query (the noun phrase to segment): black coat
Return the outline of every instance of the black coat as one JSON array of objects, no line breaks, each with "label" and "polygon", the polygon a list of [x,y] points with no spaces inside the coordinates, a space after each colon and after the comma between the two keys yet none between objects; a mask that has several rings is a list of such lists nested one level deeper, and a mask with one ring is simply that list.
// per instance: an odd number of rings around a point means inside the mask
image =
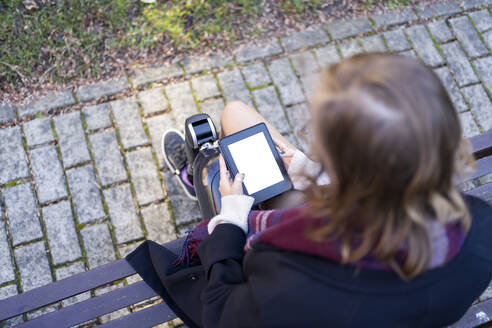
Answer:
[{"label": "black coat", "polygon": [[316,257],[265,246],[250,250],[245,256],[243,249],[246,237],[240,228],[230,224],[217,225],[213,233],[198,247],[202,265],[187,268],[171,266],[177,250],[171,250],[152,242],[146,242],[126,258],[147,283],[156,290],[183,321],[191,327],[223,328],[244,327],[411,327],[441,327],[457,321],[484,290],[492,279],[492,207],[478,198],[467,196],[466,201],[472,215],[472,227],[459,253],[443,267],[430,270],[409,281],[404,281],[392,272],[363,269],[344,265]]}]

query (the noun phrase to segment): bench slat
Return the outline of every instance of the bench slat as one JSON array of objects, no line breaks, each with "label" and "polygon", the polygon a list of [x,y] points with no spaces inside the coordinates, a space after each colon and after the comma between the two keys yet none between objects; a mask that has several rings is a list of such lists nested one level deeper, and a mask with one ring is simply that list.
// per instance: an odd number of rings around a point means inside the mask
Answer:
[{"label": "bench slat", "polygon": [[469,328],[476,327],[483,324],[492,321],[492,299],[489,300],[479,303],[470,307],[463,317],[457,322],[447,328]]},{"label": "bench slat", "polygon": [[53,283],[0,301],[0,321],[8,319],[18,315],[64,299],[131,275],[136,272],[125,259],[122,259],[96,268],[86,272],[80,273],[62,280]]},{"label": "bench slat", "polygon": [[24,328],[28,327],[33,328],[47,328],[58,327],[56,328],[68,327],[85,322],[89,320],[151,298],[157,295],[143,280],[133,284],[75,304],[47,314],[26,322],[17,326],[19,328]]},{"label": "bench slat", "polygon": [[137,327],[142,328],[153,327],[161,323],[169,321],[177,317],[172,310],[168,307],[166,303],[160,303],[144,309],[126,316],[109,322],[98,327],[101,328],[133,328]]},{"label": "bench slat", "polygon": [[476,158],[478,159],[483,157],[492,155],[492,131],[490,131],[483,134],[470,138],[469,140],[471,143],[473,148],[473,152]]},{"label": "bench slat", "polygon": [[469,177],[468,177],[463,181],[466,181],[480,177],[492,172],[492,156],[487,156],[476,161],[477,166],[477,170],[471,173]]},{"label": "bench slat", "polygon": [[492,201],[492,183],[488,183],[488,184],[483,185],[466,192],[466,194],[472,195],[480,198],[488,202]]}]

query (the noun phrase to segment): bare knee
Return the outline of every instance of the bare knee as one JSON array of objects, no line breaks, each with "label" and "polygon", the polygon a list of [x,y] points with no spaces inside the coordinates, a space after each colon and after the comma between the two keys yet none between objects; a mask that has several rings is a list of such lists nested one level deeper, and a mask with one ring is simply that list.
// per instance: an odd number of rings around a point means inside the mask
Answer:
[{"label": "bare knee", "polygon": [[228,125],[231,121],[232,120],[236,119],[241,116],[241,112],[243,115],[245,110],[248,110],[249,106],[244,103],[240,101],[230,101],[232,102],[228,102],[223,111],[221,115],[221,126],[223,127]]}]

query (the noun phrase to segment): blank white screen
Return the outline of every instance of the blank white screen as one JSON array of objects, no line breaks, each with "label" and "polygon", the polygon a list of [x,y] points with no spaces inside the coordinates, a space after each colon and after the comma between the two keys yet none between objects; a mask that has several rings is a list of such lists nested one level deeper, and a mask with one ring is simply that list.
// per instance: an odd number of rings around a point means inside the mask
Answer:
[{"label": "blank white screen", "polygon": [[244,184],[249,195],[258,191],[266,188],[283,180],[283,177],[266,139],[263,133],[261,132],[231,144],[228,147],[239,172],[245,174]]}]

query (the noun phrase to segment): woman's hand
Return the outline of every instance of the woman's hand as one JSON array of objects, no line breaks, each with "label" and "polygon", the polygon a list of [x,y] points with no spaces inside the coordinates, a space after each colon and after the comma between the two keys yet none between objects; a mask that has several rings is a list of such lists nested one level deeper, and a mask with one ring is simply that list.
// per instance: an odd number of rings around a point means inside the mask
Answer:
[{"label": "woman's hand", "polygon": [[295,151],[296,150],[288,147],[282,142],[276,139],[273,139],[274,142],[280,154],[284,164],[284,165],[287,171],[288,169],[291,161],[294,155]]},{"label": "woman's hand", "polygon": [[224,160],[222,155],[219,156],[220,172],[220,179],[219,190],[222,197],[230,195],[243,195],[243,190],[242,185],[244,178],[244,174],[238,173],[233,182],[231,179],[229,171],[228,171]]}]

